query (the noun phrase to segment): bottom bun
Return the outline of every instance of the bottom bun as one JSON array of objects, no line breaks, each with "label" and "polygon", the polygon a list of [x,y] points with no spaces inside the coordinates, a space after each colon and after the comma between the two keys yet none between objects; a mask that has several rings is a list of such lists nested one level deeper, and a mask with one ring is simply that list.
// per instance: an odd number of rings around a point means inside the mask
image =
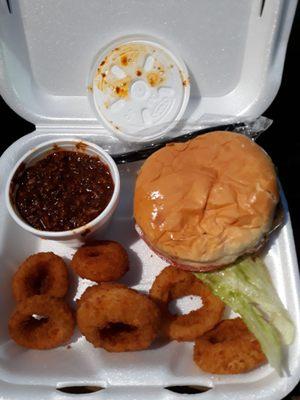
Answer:
[{"label": "bottom bun", "polygon": [[268,235],[264,235],[260,241],[256,246],[251,249],[248,249],[246,253],[236,255],[232,254],[222,258],[222,260],[217,260],[207,263],[203,263],[181,259],[169,256],[158,250],[149,243],[146,238],[139,226],[136,223],[135,228],[137,232],[141,238],[154,253],[169,264],[181,269],[193,272],[208,272],[220,269],[227,266],[235,261],[239,258],[243,256],[249,255],[253,255],[259,252],[265,245],[268,239]]}]

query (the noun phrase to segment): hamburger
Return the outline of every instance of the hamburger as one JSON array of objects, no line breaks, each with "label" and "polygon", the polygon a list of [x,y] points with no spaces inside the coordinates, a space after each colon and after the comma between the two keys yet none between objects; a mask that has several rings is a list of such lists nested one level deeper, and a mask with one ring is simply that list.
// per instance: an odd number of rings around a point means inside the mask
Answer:
[{"label": "hamburger", "polygon": [[231,132],[217,131],[202,135],[185,143],[170,144],[151,155],[142,166],[136,182],[134,200],[134,215],[137,230],[145,241],[153,250],[172,264],[193,271],[211,271],[232,263],[242,255],[254,253],[264,244],[271,228],[276,207],[279,200],[279,193],[275,169],[271,159],[262,148],[246,136]]}]

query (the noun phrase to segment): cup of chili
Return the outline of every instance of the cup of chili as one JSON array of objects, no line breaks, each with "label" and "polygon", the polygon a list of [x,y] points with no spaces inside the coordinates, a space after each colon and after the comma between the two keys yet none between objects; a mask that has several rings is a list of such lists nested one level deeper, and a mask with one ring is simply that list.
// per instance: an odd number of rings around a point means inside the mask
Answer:
[{"label": "cup of chili", "polygon": [[118,204],[120,192],[120,178],[117,166],[109,154],[96,144],[82,140],[66,138],[44,142],[28,152],[17,162],[10,175],[7,182],[5,195],[7,208],[11,216],[18,225],[28,232],[41,238],[79,244],[89,235],[94,232],[103,230],[110,220]]}]

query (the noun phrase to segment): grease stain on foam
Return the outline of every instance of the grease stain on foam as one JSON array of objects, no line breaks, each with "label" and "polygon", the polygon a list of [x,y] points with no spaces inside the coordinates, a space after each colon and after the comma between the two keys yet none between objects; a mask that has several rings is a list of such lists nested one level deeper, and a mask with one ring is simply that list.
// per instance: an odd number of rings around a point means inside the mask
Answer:
[{"label": "grease stain on foam", "polygon": [[86,143],[82,142],[78,142],[77,144],[76,142],[75,148],[80,151],[85,152],[87,150],[88,146]]},{"label": "grease stain on foam", "polygon": [[91,234],[91,229],[90,228],[86,228],[81,234],[81,237],[85,238],[83,237],[86,237],[90,232]]}]

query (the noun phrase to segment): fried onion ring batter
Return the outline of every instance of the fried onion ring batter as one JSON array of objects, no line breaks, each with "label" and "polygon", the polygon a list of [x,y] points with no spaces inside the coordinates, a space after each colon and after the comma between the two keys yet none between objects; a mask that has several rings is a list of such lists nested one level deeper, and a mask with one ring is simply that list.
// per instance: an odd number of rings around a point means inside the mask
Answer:
[{"label": "fried onion ring batter", "polygon": [[48,253],[38,253],[30,256],[22,263],[14,275],[12,284],[13,294],[16,301],[18,302],[35,295],[47,295],[53,297],[64,297],[68,289],[68,275],[67,268],[62,258],[49,251]]},{"label": "fried onion ring batter", "polygon": [[51,349],[59,346],[69,340],[73,333],[75,325],[75,320],[72,312],[68,305],[61,299],[51,297],[44,295],[35,295],[24,300],[18,303],[15,310],[10,318],[8,326],[10,336],[18,345],[31,349],[37,349],[42,350]]},{"label": "fried onion ring batter", "polygon": [[75,271],[79,276],[99,283],[117,280],[125,274],[128,270],[128,266],[129,262],[127,253],[123,247],[118,243],[113,241],[96,241],[83,246],[77,250],[72,260],[71,265]]},{"label": "fried onion ring batter", "polygon": [[86,339],[96,347],[100,347],[110,352],[118,352],[142,350],[148,348],[153,341],[157,336],[160,324],[160,313],[158,308],[155,303],[146,296],[124,286],[119,284],[101,284],[87,289],[81,298],[78,303],[77,316],[77,321],[79,329]]},{"label": "fried onion ring batter", "polygon": [[[160,305],[163,313],[163,332],[170,340],[185,341],[190,341],[195,339],[214,327],[221,319],[224,309],[224,303],[210,292],[209,288],[196,278],[192,273],[178,269],[172,266],[168,266],[157,276],[150,290],[150,297]],[[181,315],[173,315],[169,312],[168,307],[169,302],[188,295],[193,295],[201,297],[203,305],[200,309],[192,311],[187,314]]]},{"label": "fried onion ring batter", "polygon": [[215,374],[237,374],[246,372],[256,368],[266,362],[266,357],[262,351],[259,343],[244,323],[240,317],[235,319],[225,320],[219,323],[215,328],[196,340],[194,350],[194,361],[203,371]]}]

